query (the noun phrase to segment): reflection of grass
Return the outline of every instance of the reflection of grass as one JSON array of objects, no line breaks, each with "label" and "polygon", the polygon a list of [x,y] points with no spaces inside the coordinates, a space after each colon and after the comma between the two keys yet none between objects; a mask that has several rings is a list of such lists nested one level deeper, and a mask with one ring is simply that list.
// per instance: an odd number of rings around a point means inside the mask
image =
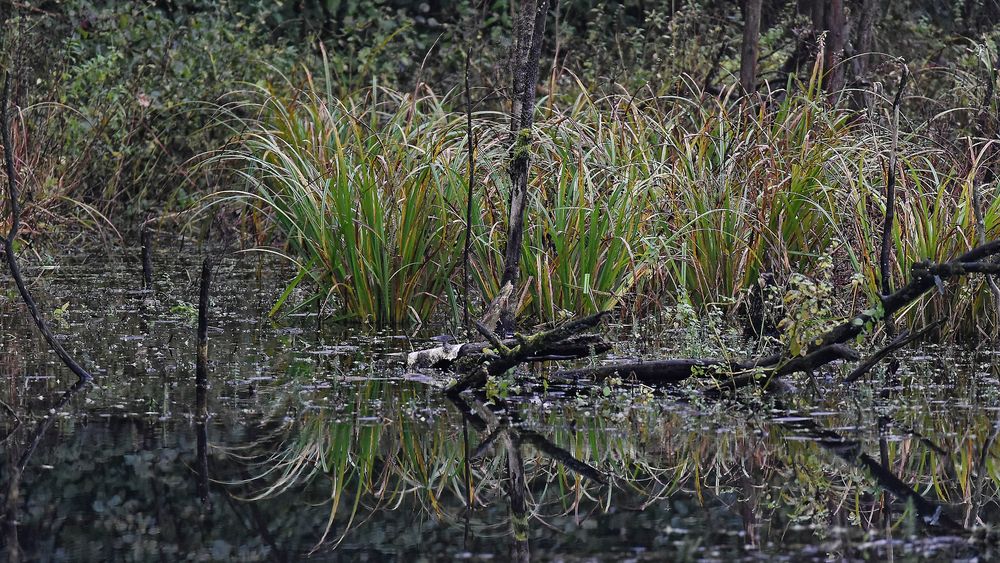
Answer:
[{"label": "reflection of grass", "polygon": [[[752,415],[735,415],[719,410],[697,416],[683,410],[668,410],[652,405],[601,409],[599,405],[565,406],[531,418],[531,426],[556,429],[543,433],[550,441],[606,474],[611,485],[606,487],[582,477],[525,442],[522,451],[530,517],[540,522],[610,510],[657,510],[663,502],[726,508],[736,515],[754,515],[762,541],[780,539],[787,525],[802,525],[813,535],[824,537],[832,527],[852,524],[855,530],[880,528],[881,491],[869,473],[840,459],[808,436]],[[330,512],[320,544],[337,545],[354,526],[381,511],[414,506],[440,522],[460,523],[468,507],[461,418],[454,410],[427,409],[423,388],[382,382],[360,383],[351,401],[338,407],[306,410],[282,429],[283,440],[268,440],[253,446],[255,473],[247,482],[257,488],[251,499],[269,498],[316,489],[305,485],[328,481],[328,495],[312,501],[327,503]],[[906,435],[889,442],[890,469],[928,499],[952,504],[945,509],[961,522],[963,516],[953,504],[971,501],[979,452],[993,420],[985,413],[969,421],[976,430],[940,442],[943,451],[957,453],[949,459],[920,440]],[[504,448],[495,445],[471,464],[473,511],[506,503],[507,468]],[[1000,488],[995,462],[987,462],[988,479],[980,493],[995,508]],[[851,412],[824,421],[823,427],[852,424],[875,428],[874,413],[857,420]],[[510,532],[505,521],[484,522],[479,518],[473,521],[479,535],[500,536]],[[925,431],[944,436],[949,428],[931,418],[915,421],[903,416],[898,424],[926,423]],[[914,512],[893,510],[893,526],[914,521]],[[863,449],[878,459],[878,441],[865,440]],[[472,449],[488,434],[469,428]],[[575,430],[566,429],[569,420],[576,420]]]}]

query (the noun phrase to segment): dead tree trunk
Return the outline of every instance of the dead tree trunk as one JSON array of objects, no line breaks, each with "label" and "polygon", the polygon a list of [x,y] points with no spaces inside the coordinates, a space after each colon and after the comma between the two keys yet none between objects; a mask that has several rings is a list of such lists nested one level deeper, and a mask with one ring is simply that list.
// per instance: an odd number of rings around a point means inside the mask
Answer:
[{"label": "dead tree trunk", "polygon": [[756,91],[756,80],[759,52],[759,41],[762,0],[743,0],[743,15],[744,21],[743,40],[741,52],[740,82],[745,94]]},{"label": "dead tree trunk", "polygon": [[203,262],[200,280],[197,339],[196,364],[196,416],[203,420],[207,415],[208,365],[208,311],[210,304],[210,290],[212,279],[213,264],[211,257],[206,257]]},{"label": "dead tree trunk", "polygon": [[812,0],[810,17],[811,15],[812,25],[813,29],[817,36],[825,29],[826,21],[825,17],[826,3],[830,0]]},{"label": "dead tree trunk", "polygon": [[[900,105],[908,76],[908,69],[904,64],[901,69],[901,75],[897,91],[892,106],[892,140],[888,165],[885,196],[885,207],[879,264],[880,268],[880,280],[881,296],[883,300],[892,293],[891,267],[890,269],[893,243],[892,238],[895,205],[895,187],[896,181],[895,170],[897,162],[898,134]],[[885,315],[885,325],[888,336],[895,337],[895,328],[891,312]]]},{"label": "dead tree trunk", "polygon": [[[517,285],[520,268],[520,256],[523,238],[524,216],[526,201],[534,106],[541,48],[548,5],[548,0],[523,0],[519,14],[513,68],[513,91],[511,113],[512,154],[510,167],[511,189],[507,236],[504,266],[500,287]],[[517,300],[510,300],[499,315],[501,331],[508,334],[514,330]]]}]

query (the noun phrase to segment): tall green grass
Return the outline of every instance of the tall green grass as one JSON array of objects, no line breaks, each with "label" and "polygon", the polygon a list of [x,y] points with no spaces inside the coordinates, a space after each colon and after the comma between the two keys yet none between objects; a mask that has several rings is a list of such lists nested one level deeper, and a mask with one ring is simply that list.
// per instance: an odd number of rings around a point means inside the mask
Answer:
[{"label": "tall green grass", "polygon": [[447,163],[455,157],[446,153],[460,149],[462,138],[454,123],[458,116],[447,114],[429,98],[416,105],[380,90],[372,90],[366,98],[328,103],[314,93],[294,100],[268,99],[262,106],[263,118],[243,142],[241,153],[223,158],[239,158],[247,188],[221,195],[243,197],[262,208],[285,237],[290,255],[298,262],[302,276],[308,276],[319,290],[317,297],[326,305],[333,302],[340,317],[383,325],[394,325],[428,318],[447,287],[457,263],[454,258],[462,225],[452,220],[450,209],[463,194],[462,180]]},{"label": "tall green grass", "polygon": [[[766,271],[783,281],[793,272],[816,274],[833,259],[833,279],[854,296],[873,300],[890,135],[884,118],[828,105],[816,71],[811,82],[773,100],[707,96],[691,83],[683,95],[663,97],[627,92],[595,99],[579,87],[540,101],[532,138],[532,165],[522,263],[522,314],[543,320],[618,306],[641,315],[682,297],[697,305],[733,302]],[[316,298],[339,317],[387,326],[427,320],[456,300],[462,256],[468,142],[462,113],[454,111],[452,101],[425,88],[403,94],[375,87],[341,100],[310,90],[292,99],[266,98],[237,148],[217,158],[238,166],[246,186],[221,194],[252,202],[279,232],[286,254],[299,264],[300,274],[289,287],[309,278]],[[914,261],[947,259],[974,244],[975,236],[970,190],[983,164],[921,135],[904,131],[899,146],[894,278],[898,286]],[[483,301],[498,292],[510,192],[508,124],[502,111],[474,113],[478,178],[473,204],[471,273]],[[910,316],[944,313],[955,322],[989,306],[979,281],[969,281],[963,299],[944,304],[932,297],[911,307]],[[989,238],[1000,236],[1000,202],[996,186],[982,186]],[[861,275],[868,283],[848,283]]]}]

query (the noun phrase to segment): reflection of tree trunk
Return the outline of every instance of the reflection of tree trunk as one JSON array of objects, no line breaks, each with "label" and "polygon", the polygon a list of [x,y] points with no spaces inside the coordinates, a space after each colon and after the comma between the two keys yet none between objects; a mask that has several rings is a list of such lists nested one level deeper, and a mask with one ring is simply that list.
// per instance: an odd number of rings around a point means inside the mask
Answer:
[{"label": "reflection of tree trunk", "polygon": [[[278,545],[273,535],[268,528],[268,522],[261,513],[255,502],[241,503],[237,502],[232,494],[221,494],[239,523],[243,523],[247,531],[257,533],[271,549],[273,553],[272,560],[284,562],[292,560],[292,556]],[[245,481],[250,479],[250,475],[244,469],[239,476]],[[249,517],[241,513],[240,507],[246,507]]]},{"label": "reflection of tree trunk", "polygon": [[507,457],[508,475],[508,492],[511,514],[511,529],[512,535],[510,557],[511,562],[526,563],[530,561],[530,550],[528,540],[528,514],[526,498],[526,486],[523,457],[521,451],[521,443],[519,439],[507,431],[502,438]]},{"label": "reflection of tree trunk", "polygon": [[[17,562],[23,560],[23,553],[20,547],[17,525],[20,496],[19,492],[20,482],[25,468],[30,458],[40,443],[44,435],[58,417],[53,415],[48,416],[39,423],[22,453],[18,456],[14,447],[6,446],[7,462],[4,468],[4,474],[9,478],[2,506],[2,517],[0,523],[4,545],[3,553],[9,562]],[[81,380],[69,389],[50,407],[48,411],[57,412],[64,408],[73,397],[88,386],[89,381]],[[8,438],[13,440],[14,436]]]},{"label": "reflection of tree trunk", "polygon": [[207,510],[211,510],[211,505],[209,497],[209,480],[207,446],[207,423],[203,420],[196,423],[196,438],[197,442],[196,451],[196,465],[198,477],[197,486],[198,495],[201,500],[203,505]]},{"label": "reflection of tree trunk", "polygon": [[998,414],[990,433],[985,441],[976,467],[974,489],[971,500],[965,523],[966,527],[975,527],[978,521],[983,499],[982,492],[987,472],[987,463],[990,457],[990,453],[1000,433],[1000,414]]},{"label": "reflection of tree trunk", "polygon": [[746,538],[746,543],[751,547],[756,548],[760,546],[760,538],[757,513],[760,505],[753,482],[745,472],[740,474],[741,497],[739,501],[739,512],[743,521]]},{"label": "reflection of tree trunk", "polygon": [[20,547],[17,526],[17,510],[19,502],[19,488],[21,473],[14,461],[17,457],[16,449],[10,443],[6,447],[6,461],[4,469],[4,473],[9,480],[3,506],[3,517],[2,521],[4,549],[1,553],[5,554],[5,560],[11,563],[17,563],[22,560],[23,554]]},{"label": "reflection of tree trunk", "polygon": [[[890,467],[890,463],[888,453],[888,442],[885,434],[887,423],[884,417],[880,417],[879,422],[879,452],[881,465],[888,470]],[[891,500],[884,489],[880,496],[880,506],[883,526],[887,529],[891,528],[891,518],[892,514],[891,505]]]},{"label": "reflection of tree trunk", "polygon": [[744,30],[741,54],[740,82],[744,92],[748,94],[756,90],[756,80],[759,51],[760,24],[762,0],[744,0],[743,5]]}]

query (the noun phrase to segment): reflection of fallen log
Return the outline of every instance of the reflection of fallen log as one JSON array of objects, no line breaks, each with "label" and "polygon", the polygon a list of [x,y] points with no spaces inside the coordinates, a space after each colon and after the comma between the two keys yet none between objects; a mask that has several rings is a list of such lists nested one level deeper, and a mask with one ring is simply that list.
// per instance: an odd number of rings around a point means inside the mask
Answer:
[{"label": "reflection of fallen log", "polygon": [[928,527],[950,533],[961,533],[966,531],[964,527],[942,511],[942,506],[926,499],[903,481],[888,468],[864,452],[859,441],[847,439],[834,431],[823,428],[811,419],[798,419],[780,422],[783,426],[799,431],[814,439],[820,446],[836,455],[849,464],[864,470],[872,476],[879,486],[898,500],[907,503],[911,503],[924,524]]},{"label": "reflection of fallen log", "polygon": [[466,420],[480,432],[486,434],[481,443],[468,458],[475,459],[482,456],[498,439],[511,438],[519,445],[523,443],[531,444],[541,453],[582,476],[602,485],[607,484],[607,479],[601,471],[589,464],[577,458],[567,450],[555,444],[534,430],[513,427],[508,423],[502,423],[497,417],[496,413],[480,401],[476,401],[476,406],[492,420],[488,420],[478,414],[475,409],[460,396],[452,395],[450,399]]}]

